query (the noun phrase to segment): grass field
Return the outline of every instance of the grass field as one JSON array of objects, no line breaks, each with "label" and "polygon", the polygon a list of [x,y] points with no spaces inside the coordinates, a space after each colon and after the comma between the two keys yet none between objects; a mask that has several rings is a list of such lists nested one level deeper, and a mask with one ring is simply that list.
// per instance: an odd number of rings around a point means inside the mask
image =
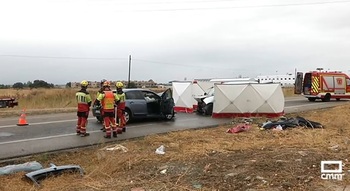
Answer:
[{"label": "grass field", "polygon": [[[346,190],[345,186],[350,185],[350,161],[350,104],[333,108],[286,115],[292,117],[299,115],[305,118],[322,123],[324,129],[314,129],[296,128],[279,131],[268,130],[262,131],[258,129],[258,125],[264,121],[256,118],[250,130],[237,134],[226,133],[227,129],[236,125],[231,125],[198,130],[173,132],[160,135],[153,135],[131,140],[117,141],[108,145],[101,145],[88,148],[61,152],[41,154],[3,164],[3,165],[27,162],[36,160],[46,167],[51,163],[58,165],[74,164],[83,167],[86,174],[82,177],[76,174],[65,174],[43,180],[41,188],[37,188],[31,183],[23,180],[24,172],[0,177],[0,191],[48,190],[71,191],[85,190],[92,191],[108,190],[127,191],[143,191],[170,190],[174,191],[197,190],[242,190],[246,191],[269,190],[273,191],[286,190],[317,190],[321,191],[338,190]],[[344,177],[342,181],[332,180],[324,180],[320,178],[320,164],[322,160],[342,160]],[[106,146],[122,145],[127,148],[127,152],[117,151],[106,151]],[[155,155],[155,149],[161,145],[165,145],[165,155]]]}]

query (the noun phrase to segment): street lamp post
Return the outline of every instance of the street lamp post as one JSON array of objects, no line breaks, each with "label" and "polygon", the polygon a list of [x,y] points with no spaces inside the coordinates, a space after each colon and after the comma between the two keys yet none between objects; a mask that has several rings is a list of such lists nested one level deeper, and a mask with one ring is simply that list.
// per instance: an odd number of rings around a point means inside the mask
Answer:
[{"label": "street lamp post", "polygon": [[128,86],[126,87],[130,88],[130,80],[131,66],[131,55],[129,55],[129,64],[128,77]]}]

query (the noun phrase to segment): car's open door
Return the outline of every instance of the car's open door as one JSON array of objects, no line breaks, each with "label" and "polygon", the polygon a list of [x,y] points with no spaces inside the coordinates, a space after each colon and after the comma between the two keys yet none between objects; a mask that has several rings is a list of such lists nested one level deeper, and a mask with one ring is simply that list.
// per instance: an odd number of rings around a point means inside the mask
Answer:
[{"label": "car's open door", "polygon": [[175,104],[174,105],[174,100],[172,96],[172,90],[170,88],[168,89],[164,92],[163,93],[161,96],[161,113],[162,111],[163,115],[166,115],[173,114],[173,108]]},{"label": "car's open door", "polygon": [[295,77],[294,92],[296,94],[301,94],[303,90],[303,73],[301,72],[297,72],[296,79]]}]

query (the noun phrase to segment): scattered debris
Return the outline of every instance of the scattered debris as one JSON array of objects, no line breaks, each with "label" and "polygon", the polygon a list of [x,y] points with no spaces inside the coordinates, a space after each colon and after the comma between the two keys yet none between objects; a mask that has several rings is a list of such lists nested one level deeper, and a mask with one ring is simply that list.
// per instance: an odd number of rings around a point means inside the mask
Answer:
[{"label": "scattered debris", "polygon": [[31,161],[33,162],[28,162],[21,164],[13,165],[9,165],[4,167],[0,167],[0,175],[7,175],[23,171],[26,172],[30,172],[38,170],[43,168],[41,164],[35,161]]},{"label": "scattered debris", "polygon": [[129,191],[145,191],[145,189],[143,188],[138,187],[140,188],[133,188]]},{"label": "scattered debris", "polygon": [[269,120],[264,123],[260,124],[261,130],[270,129],[284,130],[288,128],[302,127],[313,128],[323,128],[322,124],[318,122],[311,121],[299,116],[298,116],[294,118],[290,118],[282,117],[278,120],[276,121],[271,121]]},{"label": "scattered debris", "polygon": [[192,184],[194,188],[199,189],[203,188],[202,187],[202,185],[200,183],[194,182]]},{"label": "scattered debris", "polygon": [[246,131],[251,128],[251,124],[250,126],[249,123],[245,123],[243,124],[239,124],[236,126],[227,130],[226,132],[229,133],[239,133],[245,131]]},{"label": "scattered debris", "polygon": [[80,166],[76,165],[69,165],[57,166],[53,164],[50,164],[50,167],[48,168],[38,170],[25,174],[25,178],[26,177],[33,181],[35,185],[40,186],[40,181],[44,179],[54,175],[59,175],[63,173],[61,172],[79,172],[83,177],[84,172],[82,168]]},{"label": "scattered debris", "polygon": [[164,145],[162,145],[156,149],[155,153],[157,154],[161,154],[161,155],[165,154],[165,149]]},{"label": "scattered debris", "polygon": [[335,151],[339,151],[339,145],[335,145],[327,148],[330,148],[328,149]]},{"label": "scattered debris", "polygon": [[167,170],[168,169],[164,169],[159,172],[162,174],[166,174]]},{"label": "scattered debris", "polygon": [[120,150],[124,152],[128,152],[128,149],[122,145],[118,144],[116,144],[116,145],[103,148],[103,150],[111,151]]},{"label": "scattered debris", "polygon": [[305,156],[307,156],[307,153],[304,151],[298,151],[299,154],[304,157]]}]

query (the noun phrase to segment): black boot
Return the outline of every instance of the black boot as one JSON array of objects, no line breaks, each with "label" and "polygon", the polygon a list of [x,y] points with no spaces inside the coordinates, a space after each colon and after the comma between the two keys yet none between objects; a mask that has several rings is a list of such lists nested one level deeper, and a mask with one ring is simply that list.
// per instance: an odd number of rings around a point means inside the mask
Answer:
[{"label": "black boot", "polygon": [[104,138],[106,138],[111,139],[111,135],[105,135]]},{"label": "black boot", "polygon": [[123,127],[122,130],[124,132],[126,132],[126,127]]},{"label": "black boot", "polygon": [[81,133],[80,135],[81,137],[85,137],[91,135],[88,133]]},{"label": "black boot", "polygon": [[117,132],[113,132],[113,137],[117,137]]}]

